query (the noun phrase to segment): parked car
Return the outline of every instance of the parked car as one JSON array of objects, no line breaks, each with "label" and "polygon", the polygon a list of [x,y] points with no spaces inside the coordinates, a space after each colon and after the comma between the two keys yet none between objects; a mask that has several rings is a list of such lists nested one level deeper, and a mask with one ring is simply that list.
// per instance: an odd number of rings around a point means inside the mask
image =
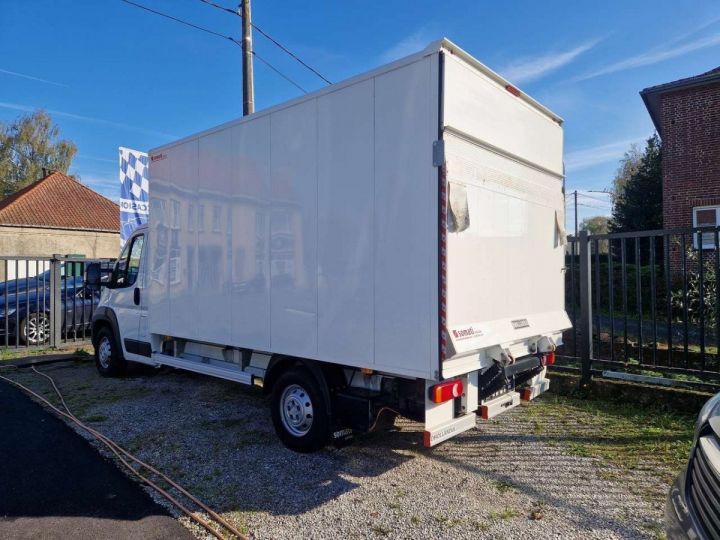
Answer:
[{"label": "parked car", "polygon": [[[51,303],[49,287],[40,287],[33,289],[22,290],[16,293],[0,295],[0,343],[4,344],[17,341],[23,344],[33,346],[45,344],[49,341],[51,328]],[[61,290],[61,329],[64,334],[83,332],[90,334],[92,314],[99,301],[100,294],[99,290],[92,291],[82,285],[82,281],[73,279],[63,283]]]},{"label": "parked car", "polygon": [[666,506],[666,526],[668,539],[720,539],[720,392],[706,403],[699,414],[695,430],[695,436],[687,467],[677,478],[670,491]]},{"label": "parked car", "polygon": [[[21,293],[27,290],[32,290],[49,288],[51,280],[49,269],[35,276],[26,278],[10,279],[0,283],[0,297],[8,294]],[[81,286],[83,281],[82,276],[74,276],[72,277],[62,278],[63,286],[72,287]]]}]

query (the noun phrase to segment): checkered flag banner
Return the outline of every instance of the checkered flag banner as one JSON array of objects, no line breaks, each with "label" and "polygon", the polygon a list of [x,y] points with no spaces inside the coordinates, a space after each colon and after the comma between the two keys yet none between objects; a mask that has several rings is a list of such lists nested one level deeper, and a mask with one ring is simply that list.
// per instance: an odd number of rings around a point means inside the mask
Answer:
[{"label": "checkered flag banner", "polygon": [[147,222],[148,218],[149,208],[148,154],[127,148],[119,147],[119,161],[120,169],[119,173],[120,187],[120,228],[121,244],[125,243],[136,227]]}]

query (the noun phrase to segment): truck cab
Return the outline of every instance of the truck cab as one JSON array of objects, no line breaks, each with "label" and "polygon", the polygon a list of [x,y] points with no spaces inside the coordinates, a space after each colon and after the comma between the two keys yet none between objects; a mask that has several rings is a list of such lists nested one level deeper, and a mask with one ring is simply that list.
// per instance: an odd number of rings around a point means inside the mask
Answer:
[{"label": "truck cab", "polygon": [[135,231],[125,244],[116,262],[109,279],[102,292],[99,303],[93,317],[93,342],[96,352],[98,370],[104,375],[121,375],[125,370],[127,360],[143,363],[152,363],[147,321],[147,303],[144,292],[146,278],[144,261],[146,254],[147,226],[142,226]]}]

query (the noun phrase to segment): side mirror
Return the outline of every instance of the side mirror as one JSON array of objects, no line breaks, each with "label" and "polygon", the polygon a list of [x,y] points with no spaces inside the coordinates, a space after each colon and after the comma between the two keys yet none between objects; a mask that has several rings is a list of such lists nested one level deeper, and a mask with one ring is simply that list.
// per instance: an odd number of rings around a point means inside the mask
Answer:
[{"label": "side mirror", "polygon": [[101,286],[101,268],[100,263],[88,263],[86,266],[86,285],[89,289],[94,290],[99,290]]}]

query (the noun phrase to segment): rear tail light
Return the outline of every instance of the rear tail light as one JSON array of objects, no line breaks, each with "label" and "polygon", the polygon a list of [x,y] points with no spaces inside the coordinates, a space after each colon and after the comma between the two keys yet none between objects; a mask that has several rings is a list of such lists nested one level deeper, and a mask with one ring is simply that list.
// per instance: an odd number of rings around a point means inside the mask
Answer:
[{"label": "rear tail light", "polygon": [[452,399],[462,396],[464,390],[462,381],[458,379],[444,382],[431,387],[430,398],[433,403],[443,403]]},{"label": "rear tail light", "polygon": [[546,353],[544,357],[544,365],[549,366],[549,365],[553,365],[555,362],[555,353],[556,352],[553,351]]}]

